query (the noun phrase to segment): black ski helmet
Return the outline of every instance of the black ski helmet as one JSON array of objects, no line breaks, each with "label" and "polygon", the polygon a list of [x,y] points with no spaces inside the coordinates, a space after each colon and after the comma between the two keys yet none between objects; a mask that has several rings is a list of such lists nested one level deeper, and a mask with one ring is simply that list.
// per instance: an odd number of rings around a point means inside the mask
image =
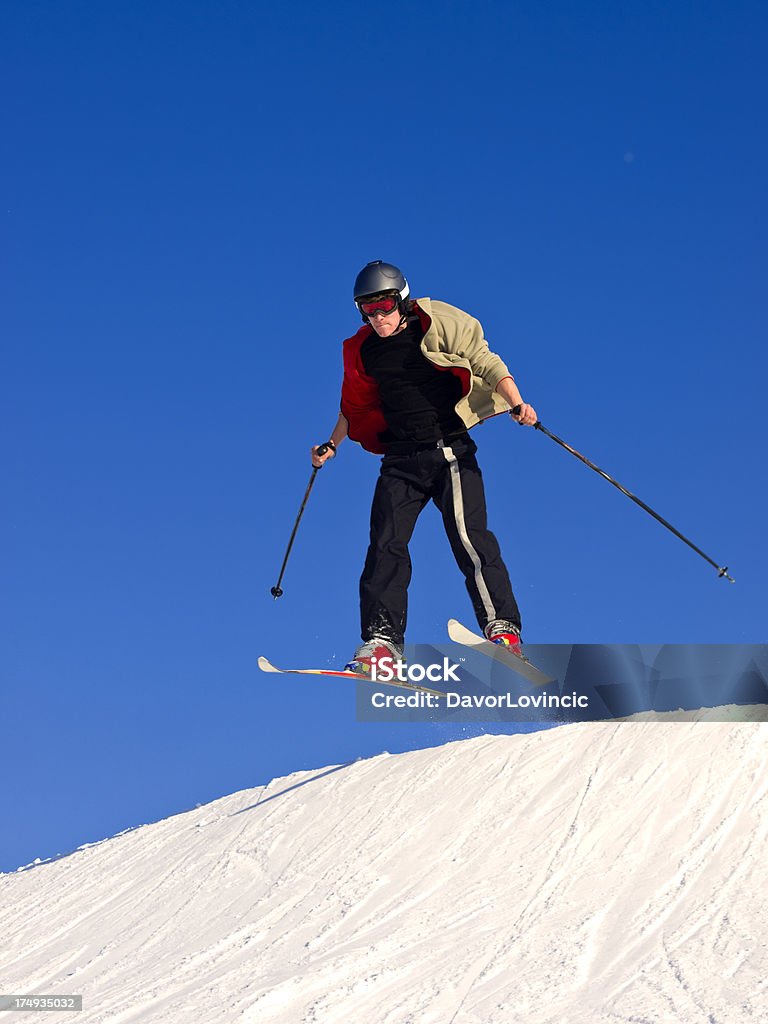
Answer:
[{"label": "black ski helmet", "polygon": [[380,260],[369,262],[358,274],[354,286],[354,298],[356,305],[363,298],[389,292],[397,292],[401,303],[409,296],[409,286],[404,276],[398,267]]}]

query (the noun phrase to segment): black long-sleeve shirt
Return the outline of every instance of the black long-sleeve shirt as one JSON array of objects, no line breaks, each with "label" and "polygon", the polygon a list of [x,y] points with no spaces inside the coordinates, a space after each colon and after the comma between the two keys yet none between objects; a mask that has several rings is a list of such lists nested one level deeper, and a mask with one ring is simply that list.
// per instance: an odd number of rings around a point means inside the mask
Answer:
[{"label": "black long-sleeve shirt", "polygon": [[425,357],[420,348],[423,332],[419,318],[414,316],[403,331],[387,338],[380,338],[374,331],[362,344],[360,352],[365,372],[376,381],[387,429],[378,436],[383,445],[396,449],[404,444],[426,444],[461,432],[466,429],[454,407],[462,396],[461,382],[452,372],[438,368]]}]

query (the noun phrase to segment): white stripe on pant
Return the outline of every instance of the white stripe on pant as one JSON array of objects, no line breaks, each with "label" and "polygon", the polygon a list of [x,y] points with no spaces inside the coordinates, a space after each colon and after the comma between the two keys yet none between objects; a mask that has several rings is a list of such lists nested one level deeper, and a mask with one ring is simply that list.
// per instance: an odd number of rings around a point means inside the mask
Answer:
[{"label": "white stripe on pant", "polygon": [[459,537],[465,550],[470,558],[474,567],[474,578],[476,587],[489,621],[493,620],[498,617],[487,586],[482,574],[482,565],[478,554],[471,542],[466,528],[460,471],[456,457],[451,447],[443,446],[442,451],[450,467],[454,516]]}]

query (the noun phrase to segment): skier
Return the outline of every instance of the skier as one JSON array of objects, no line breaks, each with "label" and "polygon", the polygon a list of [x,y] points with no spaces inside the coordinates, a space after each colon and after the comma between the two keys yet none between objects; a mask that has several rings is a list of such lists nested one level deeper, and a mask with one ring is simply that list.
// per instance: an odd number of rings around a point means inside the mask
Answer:
[{"label": "skier", "polygon": [[411,299],[407,281],[398,267],[379,260],[367,264],[356,277],[353,297],[365,325],[343,344],[344,372],[339,416],[323,455],[316,454],[320,445],[311,448],[313,466],[324,465],[347,435],[368,451],[384,456],[371,507],[370,542],[360,584],[362,642],[346,669],[369,675],[373,658],[402,658],[411,567],[408,546],[418,515],[431,498],[439,509],[455,559],[463,573],[477,619],[485,637],[521,655],[521,617],[496,538],[487,528],[483,483],[469,429],[488,416],[509,410],[518,422],[531,427],[538,419],[534,407],[524,402],[513,377],[500,357],[490,351],[481,324],[467,313],[446,303],[427,298]]}]

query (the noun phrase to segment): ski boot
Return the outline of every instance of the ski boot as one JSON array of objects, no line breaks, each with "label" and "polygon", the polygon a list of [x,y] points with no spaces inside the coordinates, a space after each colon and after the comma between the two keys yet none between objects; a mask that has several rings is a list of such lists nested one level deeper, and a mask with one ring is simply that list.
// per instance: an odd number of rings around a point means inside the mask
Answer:
[{"label": "ski boot", "polygon": [[345,666],[345,670],[361,675],[371,676],[373,660],[375,659],[377,664],[381,663],[384,659],[392,661],[393,665],[398,661],[403,661],[403,649],[390,641],[382,638],[374,637],[361,645],[356,651],[351,661]]},{"label": "ski boot", "polygon": [[489,622],[484,629],[484,636],[493,643],[505,646],[516,655],[523,658],[520,628],[509,620],[497,619]]}]

